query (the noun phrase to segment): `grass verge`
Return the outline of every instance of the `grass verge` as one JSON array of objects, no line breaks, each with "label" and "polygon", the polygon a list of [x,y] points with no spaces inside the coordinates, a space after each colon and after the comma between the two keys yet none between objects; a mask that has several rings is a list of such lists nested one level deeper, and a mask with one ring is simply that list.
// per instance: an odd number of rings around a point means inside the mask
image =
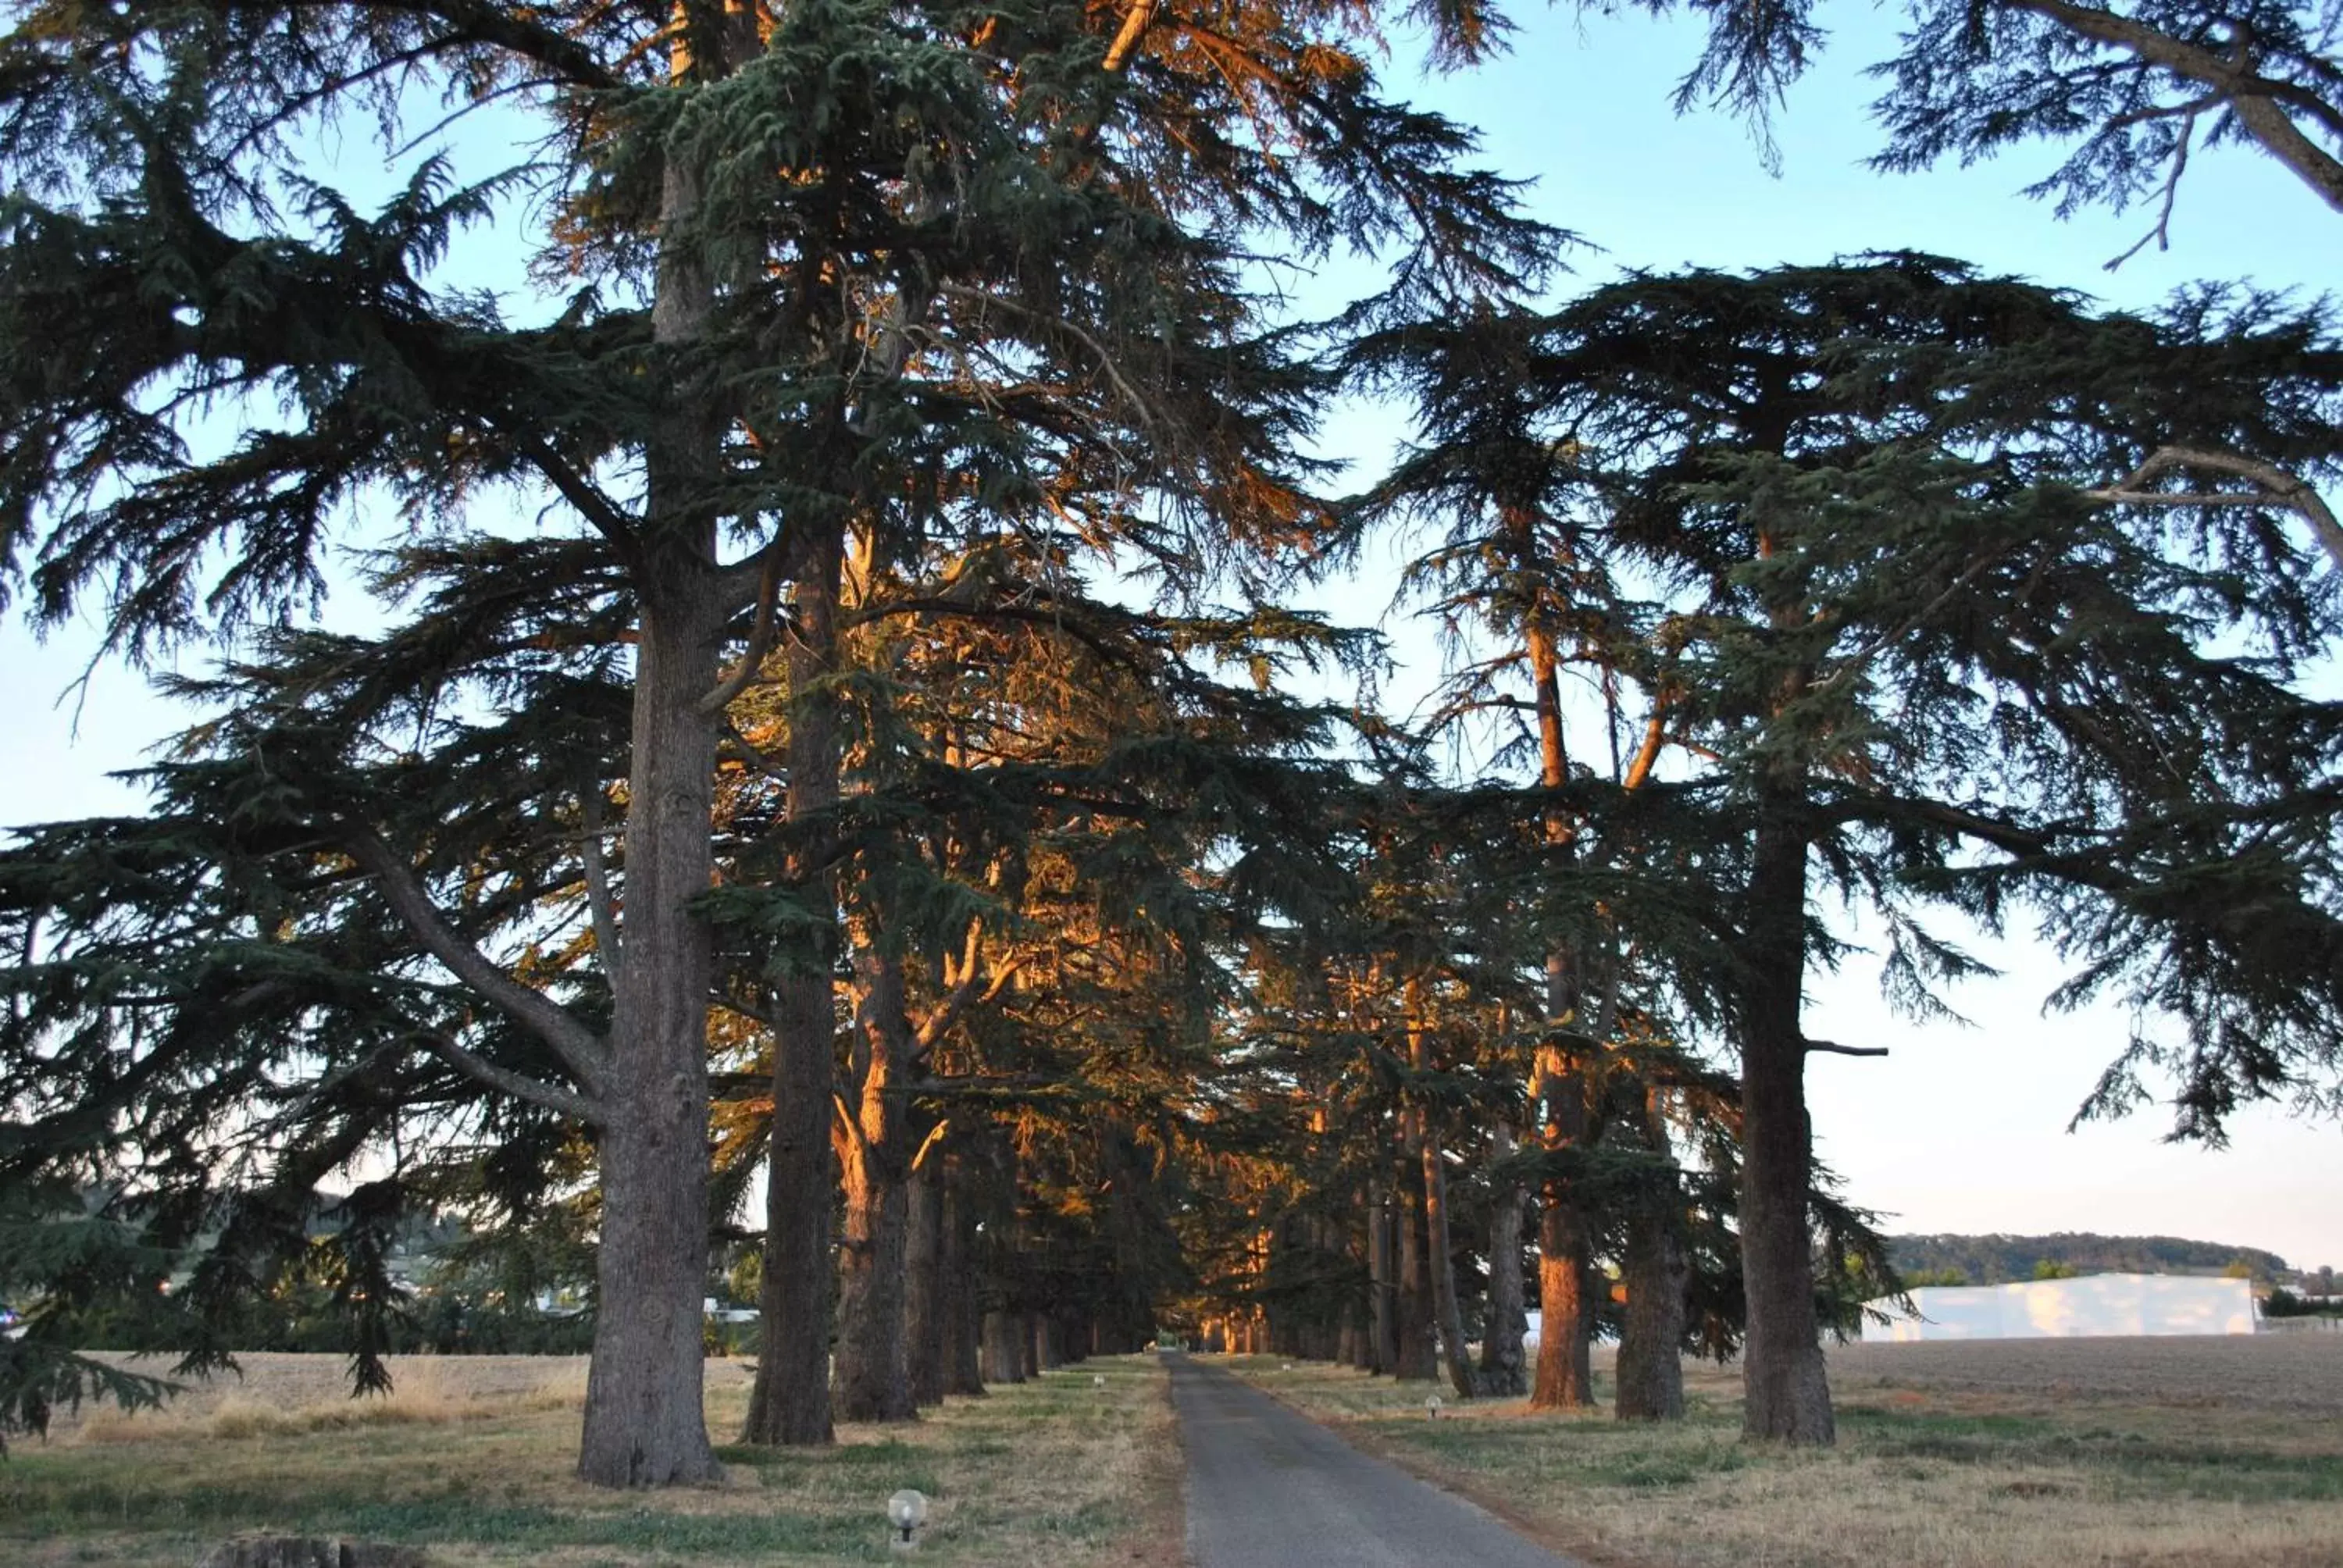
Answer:
[{"label": "grass verge", "polygon": [[[724,1485],[665,1493],[611,1494],[571,1480],[583,1383],[582,1362],[518,1358],[417,1359],[395,1365],[400,1386],[387,1401],[305,1398],[330,1386],[335,1357],[247,1357],[246,1382],[198,1391],[159,1416],[89,1415],[48,1443],[17,1443],[0,1468],[0,1560],[31,1568],[95,1563],[183,1567],[212,1542],[253,1530],[338,1535],[422,1545],[446,1567],[526,1562],[552,1568],[739,1568],[896,1560],[884,1543],[883,1502],[897,1488],[916,1487],[932,1499],[920,1560],[973,1568],[1098,1568],[1105,1563],[1174,1568],[1180,1465],[1163,1374],[1152,1357],[1102,1358],[932,1412],[914,1426],[842,1427],[837,1447],[817,1451],[722,1447]],[[737,1432],[746,1404],[747,1373],[740,1362],[710,1362],[708,1402],[712,1432]]]},{"label": "grass verge", "polygon": [[2167,1365],[2163,1387],[2097,1374],[2107,1352],[2031,1343],[2011,1349],[2057,1373],[2020,1382],[1995,1375],[1995,1346],[1962,1345],[1960,1357],[1896,1357],[1906,1346],[1853,1347],[1833,1358],[1841,1442],[1831,1451],[1790,1451],[1741,1442],[1738,1372],[1687,1368],[1689,1418],[1660,1426],[1614,1422],[1607,1413],[1533,1415],[1521,1400],[1462,1402],[1450,1398],[1436,1422],[1422,1407],[1433,1387],[1272,1357],[1229,1358],[1231,1370],[1425,1477],[1473,1497],[1561,1550],[1621,1568],[2335,1568],[2343,1551],[2343,1347],[2298,1369],[2263,1340],[2128,1342],[2127,1367]]}]

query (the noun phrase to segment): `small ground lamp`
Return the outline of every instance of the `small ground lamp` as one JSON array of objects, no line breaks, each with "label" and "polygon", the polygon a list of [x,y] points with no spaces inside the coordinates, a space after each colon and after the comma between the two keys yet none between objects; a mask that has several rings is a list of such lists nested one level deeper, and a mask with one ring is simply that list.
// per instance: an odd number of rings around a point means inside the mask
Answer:
[{"label": "small ground lamp", "polygon": [[1443,1402],[1438,1394],[1431,1394],[1425,1399],[1423,1407],[1428,1419],[1436,1420],[1440,1418],[1443,1406]]},{"label": "small ground lamp", "polygon": [[928,1504],[925,1496],[917,1490],[904,1489],[893,1493],[888,1501],[886,1512],[890,1526],[890,1545],[893,1551],[909,1552],[917,1548],[917,1533],[926,1518]]},{"label": "small ground lamp", "polygon": [[1103,1374],[1093,1374],[1092,1383],[1094,1388],[1105,1388],[1107,1380]]}]

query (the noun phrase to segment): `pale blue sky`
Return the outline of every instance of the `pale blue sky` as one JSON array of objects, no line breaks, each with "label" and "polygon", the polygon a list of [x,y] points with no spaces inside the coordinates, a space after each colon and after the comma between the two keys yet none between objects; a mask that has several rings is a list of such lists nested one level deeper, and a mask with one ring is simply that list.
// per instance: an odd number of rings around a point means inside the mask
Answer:
[{"label": "pale blue sky", "polygon": [[[1671,115],[1667,94],[1697,46],[1690,29],[1637,15],[1584,20],[1551,11],[1525,12],[1513,54],[1476,72],[1423,83],[1420,99],[1483,127],[1487,160],[1509,174],[1537,177],[1536,211],[1601,246],[1573,257],[1578,279],[1594,284],[1622,266],[1753,266],[1878,247],[1926,248],[2140,306],[2195,278],[2240,278],[2314,291],[2332,284],[2342,224],[2268,162],[2237,153],[2201,156],[2182,191],[2169,253],[2145,251],[2114,276],[2100,267],[2145,232],[2151,215],[2089,213],[2065,224],[2015,193],[2048,166],[2047,155],[1912,176],[1873,176],[1859,163],[1878,143],[1861,109],[1874,91],[1856,73],[1889,42],[1885,14],[1850,9],[1817,71],[1794,91],[1777,126],[1783,169],[1769,176],[1745,131],[1728,117]],[[2127,1034],[2127,1020],[2105,1010],[2045,1020],[2037,1008],[2059,975],[2036,943],[1998,944],[2006,979],[1969,984],[1956,1000],[1978,1028],[1916,1027],[1886,1017],[1863,960],[1814,984],[1811,1030],[1821,1037],[1894,1047],[1887,1060],[1818,1060],[1812,1073],[1817,1142],[1856,1201],[1892,1212],[1891,1228],[1928,1231],[2161,1232],[2267,1247],[2300,1265],[2343,1264],[2343,1130],[2258,1111],[2238,1119],[2230,1152],[2165,1146],[2156,1113],[2067,1136],[2066,1121]],[[176,721],[126,671],[103,669],[91,685],[76,739],[59,695],[88,659],[94,638],[68,629],[39,646],[13,620],[0,631],[8,722],[0,735],[0,823],[131,809],[135,798],[103,776],[137,759]],[[1403,426],[1391,412],[1361,409],[1327,432],[1327,448],[1378,467]],[[1387,559],[1336,598],[1345,614],[1370,619],[1388,596]],[[1404,692],[1428,678],[1429,643],[1393,626],[1399,649],[1415,667],[1396,684]],[[344,146],[354,169],[375,156],[356,133]],[[1335,290],[1357,276],[1337,267],[1322,282]]]}]

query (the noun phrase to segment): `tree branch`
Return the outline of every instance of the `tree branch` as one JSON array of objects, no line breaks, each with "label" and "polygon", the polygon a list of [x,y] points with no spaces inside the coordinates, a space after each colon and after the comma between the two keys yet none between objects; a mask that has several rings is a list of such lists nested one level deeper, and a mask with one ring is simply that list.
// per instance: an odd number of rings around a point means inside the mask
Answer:
[{"label": "tree branch", "polygon": [[1811,1053],[1817,1052],[1863,1058],[1876,1058],[1889,1056],[1889,1048],[1869,1048],[1847,1046],[1826,1040],[1806,1039],[1802,1041],[1803,1050]]},{"label": "tree branch", "polygon": [[[608,68],[590,49],[561,33],[527,19],[526,12],[481,0],[382,0],[380,9],[437,18],[449,26],[452,33],[437,42],[447,45],[488,45],[535,62],[570,85],[606,90],[625,86],[625,78]],[[225,9],[258,13],[282,9],[278,0],[226,0]],[[293,0],[291,9],[326,10],[340,0]]]},{"label": "tree branch", "polygon": [[2175,206],[2178,184],[2187,166],[2197,117],[2196,107],[2187,111],[2176,142],[2170,171],[2164,186],[2157,220],[2151,229],[2125,252],[2104,264],[2104,269],[2113,273],[2154,240],[2159,251],[2169,250],[2169,226]]},{"label": "tree branch", "polygon": [[617,905],[611,892],[604,850],[606,799],[598,780],[591,780],[581,793],[583,871],[592,930],[603,967],[614,992],[623,985],[623,937],[619,928]]},{"label": "tree branch", "polygon": [[601,1039],[545,994],[518,981],[447,923],[411,866],[375,835],[363,831],[353,834],[347,845],[352,859],[375,877],[393,911],[421,945],[480,997],[544,1040],[589,1090],[598,1089],[608,1051]]},{"label": "tree branch", "polygon": [[623,562],[633,568],[639,560],[634,521],[541,437],[515,436],[516,447],[572,507],[602,536]]},{"label": "tree branch", "polygon": [[[2295,511],[2308,523],[2332,562],[2343,568],[2343,522],[2309,483],[2273,464],[2236,453],[2168,445],[2155,451],[2130,474],[2111,487],[2082,492],[2086,499],[2110,505],[2181,506],[2276,506]],[[2256,492],[2225,492],[2210,494],[2148,490],[2142,487],[2167,473],[2191,468],[2203,469],[2250,480],[2264,488]]]},{"label": "tree branch", "polygon": [[415,1030],[415,1036],[437,1058],[478,1082],[562,1116],[596,1127],[607,1125],[607,1114],[598,1100],[547,1082],[532,1076],[501,1068],[465,1048],[442,1030],[426,1029]]},{"label": "tree branch", "polygon": [[1110,349],[1087,329],[1063,317],[1037,310],[1012,298],[954,285],[939,285],[939,291],[948,297],[1001,308],[1064,332],[1081,342],[1097,357],[1099,367],[1132,409],[1141,424],[1152,429],[1162,424],[1147,400],[1123,375]]},{"label": "tree branch", "polygon": [[781,578],[781,557],[777,541],[764,552],[767,558],[760,573],[754,621],[739,667],[699,699],[696,706],[701,714],[721,714],[755,679],[772,644],[777,623],[776,608]]},{"label": "tree branch", "polygon": [[2343,213],[2343,161],[2325,152],[2298,127],[2276,101],[2279,96],[2295,97],[2296,92],[2276,93],[2282,84],[2267,83],[2253,73],[2242,49],[2236,59],[2180,40],[2137,21],[2099,8],[2062,0],[2009,0],[2013,7],[2038,15],[2086,38],[2114,46],[2214,91],[2262,146],[2333,208]]},{"label": "tree branch", "polygon": [[1117,74],[1121,71],[1146,32],[1155,12],[1154,0],[1133,0],[1114,39],[1111,43],[1102,63],[1102,67],[1108,74]]}]

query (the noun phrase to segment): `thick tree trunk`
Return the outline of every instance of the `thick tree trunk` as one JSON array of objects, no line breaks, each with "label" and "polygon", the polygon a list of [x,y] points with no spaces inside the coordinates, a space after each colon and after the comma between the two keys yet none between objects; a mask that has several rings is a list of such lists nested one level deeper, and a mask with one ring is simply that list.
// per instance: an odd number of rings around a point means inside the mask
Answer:
[{"label": "thick tree trunk", "polygon": [[639,632],[626,850],[625,949],[604,1095],[609,1116],[599,1144],[602,1209],[597,1322],[577,1473],[588,1483],[618,1488],[704,1483],[719,1474],[704,1419],[702,1299],[708,1265],[706,1191],[709,1093],[706,1038],[711,958],[709,930],[689,907],[711,878],[710,827],[717,726],[698,702],[716,677],[722,616],[709,606],[703,565],[688,547],[670,547],[675,581],[646,583]]},{"label": "thick tree trunk", "polygon": [[[1480,1379],[1484,1392],[1506,1398],[1526,1392],[1524,1339],[1526,1328],[1522,1241],[1524,1196],[1519,1185],[1493,1178],[1488,1250],[1490,1284],[1484,1317]],[[1500,1123],[1493,1133],[1492,1163],[1499,1166],[1514,1152],[1512,1131]]]},{"label": "thick tree trunk", "polygon": [[1393,1374],[1402,1380],[1430,1379],[1438,1376],[1436,1310],[1433,1295],[1431,1246],[1426,1226],[1422,1163],[1416,1154],[1421,1141],[1417,1112],[1412,1110],[1403,1112],[1403,1151],[1407,1155],[1394,1189],[1399,1201],[1399,1235],[1398,1345]]},{"label": "thick tree trunk", "polygon": [[[1536,1409],[1581,1409],[1594,1402],[1590,1352],[1594,1312],[1589,1299],[1589,1244],[1581,1207],[1566,1178],[1550,1177],[1541,1193],[1539,1284],[1542,1332],[1530,1405]],[[1554,1152],[1576,1147],[1585,1134],[1584,1086],[1557,1045],[1541,1047],[1539,1075],[1546,1105],[1545,1145]]]},{"label": "thick tree trunk", "polygon": [[[1467,1351],[1455,1282],[1453,1240],[1448,1211],[1446,1170],[1437,1127],[1428,1110],[1420,1104],[1415,1109],[1414,1126],[1424,1197],[1426,1256],[1440,1353],[1453,1388],[1460,1398],[1473,1398],[1479,1391]],[[1432,1068],[1428,1031],[1422,1014],[1422,984],[1412,978],[1405,988],[1411,1069],[1421,1074]]]},{"label": "thick tree trunk", "polygon": [[1777,788],[1761,798],[1744,935],[1746,985],[1742,1030],[1743,1158],[1739,1217],[1747,1313],[1745,1350],[1745,1432],[1750,1437],[1805,1444],[1831,1444],[1835,1432],[1815,1313],[1808,1193],[1811,1182],[1811,1135],[1803,1090],[1805,1045],[1801,1021],[1806,840],[1801,823],[1801,790]]},{"label": "thick tree trunk", "polygon": [[840,1118],[837,1137],[845,1194],[844,1230],[840,1249],[840,1322],[833,1385],[834,1412],[840,1420],[886,1422],[917,1419],[910,1376],[907,1311],[909,1127],[900,1083],[911,1052],[900,957],[884,950],[868,917],[857,917],[852,933],[858,992],[854,1057],[856,1102],[851,1119]]},{"label": "thick tree trunk", "polygon": [[[1537,1410],[1579,1408],[1594,1403],[1590,1360],[1593,1313],[1586,1299],[1591,1246],[1588,1223],[1569,1180],[1550,1174],[1541,1186],[1540,1243],[1541,1339],[1530,1405]],[[1586,1091],[1575,1066],[1558,1040],[1550,1039],[1539,1047],[1534,1075],[1544,1115],[1543,1143],[1550,1155],[1578,1149],[1586,1134]],[[1560,789],[1569,781],[1558,689],[1558,654],[1550,628],[1534,618],[1524,628],[1541,734],[1541,780],[1548,789]],[[1547,956],[1545,1029],[1584,1028],[1580,977],[1569,952],[1558,947]],[[1558,857],[1571,854],[1576,828],[1559,807],[1547,811],[1544,837]]]},{"label": "thick tree trunk", "polygon": [[948,1387],[952,1305],[947,1279],[943,1197],[937,1161],[932,1153],[911,1174],[907,1191],[907,1335],[912,1399],[917,1406],[940,1405]]},{"label": "thick tree trunk", "polygon": [[1684,1414],[1681,1350],[1685,1317],[1686,1259],[1671,1214],[1648,1208],[1631,1215],[1622,1271],[1626,1295],[1625,1312],[1616,1364],[1615,1417],[1621,1420],[1677,1420]]},{"label": "thick tree trunk", "polygon": [[1379,1181],[1371,1188],[1367,1211],[1369,1283],[1366,1366],[1370,1373],[1390,1373],[1397,1364],[1397,1330],[1394,1282],[1396,1265],[1393,1243],[1392,1205],[1388,1189]]},{"label": "thick tree trunk", "polygon": [[[1809,771],[1805,756],[1786,743],[1774,749],[1759,780],[1751,868],[1741,913],[1742,1172],[1738,1215],[1746,1308],[1744,1366],[1745,1436],[1797,1444],[1825,1445],[1835,1442],[1835,1422],[1817,1331],[1810,1217],[1811,1133],[1803,1086],[1805,1044],[1802,1024],[1807,855],[1813,829],[1808,806]],[[1772,628],[1785,637],[1803,636],[1811,608],[1795,598],[1767,607]],[[1803,666],[1785,670],[1775,693],[1774,716],[1786,711],[1809,691],[1813,670]],[[1774,555],[1777,541],[1761,534],[1760,558]]]},{"label": "thick tree trunk", "polygon": [[1023,1362],[1025,1352],[1021,1341],[1021,1319],[1016,1314],[1001,1311],[984,1313],[981,1325],[983,1346],[983,1373],[985,1381],[995,1384],[1016,1383],[1026,1381]]},{"label": "thick tree trunk", "polygon": [[1475,1398],[1480,1392],[1468,1351],[1456,1287],[1443,1158],[1436,1137],[1426,1137],[1423,1153],[1429,1254],[1441,1350],[1451,1384],[1461,1398]]},{"label": "thick tree trunk", "polygon": [[1027,1381],[1038,1378],[1042,1369],[1035,1313],[1025,1312],[1015,1315],[1014,1321],[1021,1379]]},{"label": "thick tree trunk", "polygon": [[984,1315],[974,1261],[976,1252],[975,1204],[966,1189],[967,1172],[965,1163],[957,1156],[948,1156],[943,1171],[943,1215],[944,1271],[950,1300],[949,1354],[946,1364],[946,1394],[978,1398],[985,1393],[982,1357]]},{"label": "thick tree trunk", "polygon": [[[786,975],[774,984],[775,1062],[758,1364],[742,1441],[768,1444],[826,1444],[833,1440],[830,1387],[833,1293],[832,1216],[838,1177],[832,1153],[837,1020],[831,965],[834,931],[822,944],[813,970]],[[840,544],[834,536],[795,590],[796,624],[783,656],[793,699],[784,754],[789,781],[784,819],[797,822],[834,808],[840,793],[836,708],[815,689],[835,668]],[[834,907],[834,894],[816,869],[824,858],[819,847],[800,845],[784,868],[785,876],[823,907]]]}]

